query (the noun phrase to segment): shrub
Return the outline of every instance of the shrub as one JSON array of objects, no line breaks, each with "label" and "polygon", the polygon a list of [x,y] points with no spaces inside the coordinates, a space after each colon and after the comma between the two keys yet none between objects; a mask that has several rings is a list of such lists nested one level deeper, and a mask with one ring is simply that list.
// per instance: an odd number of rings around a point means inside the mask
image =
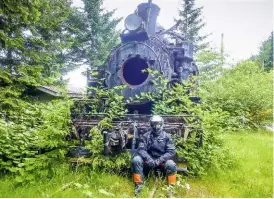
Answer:
[{"label": "shrub", "polygon": [[256,62],[250,61],[243,61],[236,65],[235,68],[227,70],[223,76],[215,81],[209,81],[205,84],[201,86],[205,89],[201,92],[203,93],[203,98],[207,104],[214,107],[218,107],[230,114],[224,126],[235,129],[247,126],[256,127],[263,122],[268,119],[270,120],[272,116],[272,98],[273,94],[272,87],[272,72],[265,72]]},{"label": "shrub", "polygon": [[116,118],[122,118],[126,113],[126,105],[125,100],[121,92],[126,86],[117,86],[111,89],[104,87],[99,83],[99,88],[90,87],[88,91],[92,92],[92,97],[87,101],[83,101],[82,107],[76,107],[75,111],[79,113],[85,106],[88,111],[93,114],[100,113],[104,113],[105,117],[99,122],[97,126],[93,127],[90,132],[91,141],[86,141],[86,148],[90,149],[92,153],[92,157],[90,158],[91,164],[91,169],[96,170],[118,173],[124,169],[130,168],[130,153],[123,153],[115,154],[107,156],[103,155],[104,144],[103,143],[103,137],[102,133],[103,129],[107,129],[112,128],[112,120]]},{"label": "shrub", "polygon": [[[152,93],[143,93],[140,98],[147,98],[153,101],[153,113],[158,114],[181,115],[188,114],[189,116],[184,118],[187,126],[192,126],[193,128],[190,133],[190,137],[187,139],[175,136],[173,138],[175,142],[176,152],[179,157],[186,159],[188,168],[188,174],[190,175],[199,176],[207,173],[209,168],[220,169],[229,165],[229,154],[223,147],[223,143],[220,136],[223,131],[221,125],[223,121],[227,117],[227,113],[222,111],[220,108],[215,109],[208,106],[203,102],[201,103],[196,103],[191,100],[191,97],[197,95],[197,85],[195,85],[196,79],[190,76],[189,81],[171,86],[169,82],[156,71],[149,71],[154,77],[154,81],[155,91]],[[198,143],[199,143],[202,136],[202,145],[200,148]]]},{"label": "shrub", "polygon": [[31,180],[36,177],[42,175],[46,176],[50,174],[50,170],[51,166],[56,160],[60,161],[65,158],[66,148],[69,143],[64,140],[65,136],[69,133],[70,113],[70,102],[65,100],[56,100],[46,104],[40,103],[33,103],[23,102],[28,105],[26,106],[19,112],[12,112],[8,115],[3,115],[0,119],[0,171],[5,172],[11,172],[17,175],[16,179],[19,183],[24,180]]},{"label": "shrub", "polygon": [[[64,160],[65,154],[71,143],[64,138],[69,133],[70,113],[70,108],[71,102],[66,100],[57,100],[46,104],[25,102],[24,108],[20,111],[10,112],[7,118],[4,114],[0,121],[0,139],[2,143],[0,147],[0,170],[13,172],[17,174],[17,181],[30,180],[38,176],[50,176],[54,173],[51,170],[51,165]],[[220,169],[227,164],[227,153],[222,147],[222,140],[218,137],[222,131],[220,126],[227,116],[226,112],[204,104],[196,104],[191,101],[189,97],[197,93],[196,86],[189,82],[187,83],[170,86],[169,82],[155,71],[149,71],[155,77],[153,81],[155,88],[155,92],[151,93],[142,93],[134,99],[129,99],[134,101],[146,98],[154,102],[153,112],[156,114],[180,114],[187,113],[191,117],[184,118],[188,124],[194,127],[188,140],[181,137],[174,137],[177,155],[187,160],[190,175],[198,176],[206,173],[209,168],[213,168]],[[97,88],[91,88],[93,96],[84,107],[91,113],[97,113],[104,112],[107,116],[99,122],[98,126],[91,129],[92,141],[86,141],[86,147],[92,151],[92,169],[97,170],[105,170],[114,172],[118,172],[130,167],[130,155],[127,153],[122,153],[111,156],[103,156],[103,137],[101,133],[103,129],[111,127],[111,120],[118,117],[122,118],[126,112],[125,107],[126,103],[124,97],[120,94],[124,86],[109,89],[101,87]],[[197,144],[202,134],[203,138],[203,146],[198,148]],[[196,82],[194,78],[190,78],[192,82]],[[77,111],[81,114],[81,109]],[[104,103],[101,102],[104,97]]]},{"label": "shrub", "polygon": [[[130,98],[129,101],[139,102],[139,100],[150,99],[153,103],[153,113],[156,114],[182,115],[187,113],[190,116],[183,118],[187,121],[187,125],[191,125],[195,128],[190,132],[190,137],[186,140],[182,137],[174,136],[176,151],[179,158],[185,158],[188,164],[189,175],[197,176],[205,174],[210,168],[220,169],[227,165],[228,165],[228,154],[226,150],[222,148],[222,141],[219,136],[222,131],[220,126],[227,115],[220,109],[211,109],[207,106],[203,104],[196,104],[190,100],[190,96],[195,94],[196,91],[194,83],[186,82],[183,84],[177,84],[171,87],[167,79],[163,78],[157,71],[149,71],[152,76],[153,74],[153,83],[155,87],[155,91],[152,93],[141,93],[140,96],[136,95],[134,99]],[[130,167],[130,158],[129,154],[122,153],[117,155],[107,157],[102,155],[103,147],[103,137],[101,133],[102,129],[111,127],[112,113],[117,112],[117,110],[124,110],[125,104],[113,101],[113,106],[109,106],[105,109],[107,117],[100,121],[97,127],[92,128],[91,131],[92,140],[90,142],[86,142],[88,147],[92,152],[92,165],[93,169],[98,169],[118,172],[125,168]],[[93,89],[95,98],[94,100],[100,101],[100,93],[105,93],[105,96],[113,97],[120,94],[115,94],[111,90],[102,91],[102,89]],[[200,140],[200,136],[203,136],[203,146],[198,148],[197,144]],[[101,105],[99,102],[95,108],[93,103],[93,110],[98,110]],[[121,98],[114,97],[114,99],[119,99]],[[123,114],[118,116],[122,118]],[[108,95],[109,91],[112,95]],[[119,89],[115,88],[117,92]]]}]

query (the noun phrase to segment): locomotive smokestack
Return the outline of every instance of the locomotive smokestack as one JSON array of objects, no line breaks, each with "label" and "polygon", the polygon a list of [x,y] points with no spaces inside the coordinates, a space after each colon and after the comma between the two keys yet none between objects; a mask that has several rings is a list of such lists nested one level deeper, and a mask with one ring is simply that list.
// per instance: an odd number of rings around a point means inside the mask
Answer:
[{"label": "locomotive smokestack", "polygon": [[151,0],[148,2],[150,3],[143,3],[138,5],[137,9],[138,15],[142,18],[146,25],[147,33],[150,35],[155,35],[156,29],[156,25],[157,17],[159,13],[160,9],[157,5],[152,3]]}]

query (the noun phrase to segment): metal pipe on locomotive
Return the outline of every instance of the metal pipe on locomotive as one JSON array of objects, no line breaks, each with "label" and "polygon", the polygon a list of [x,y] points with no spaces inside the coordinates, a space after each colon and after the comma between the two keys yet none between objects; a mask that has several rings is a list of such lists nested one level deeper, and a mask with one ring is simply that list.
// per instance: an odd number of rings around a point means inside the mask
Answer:
[{"label": "metal pipe on locomotive", "polygon": [[[148,69],[157,70],[167,79],[172,83],[176,82],[181,83],[186,80],[189,76],[198,74],[198,69],[193,59],[193,45],[191,41],[185,41],[183,35],[178,34],[174,31],[180,23],[180,20],[173,26],[166,30],[157,23],[157,17],[161,9],[150,0],[146,3],[140,3],[134,13],[127,16],[125,20],[125,30],[120,34],[121,43],[112,50],[103,67],[93,67],[92,70],[98,72],[99,76],[92,76],[90,72],[87,77],[88,81],[88,86],[97,87],[99,79],[105,78],[104,85],[110,89],[116,86],[126,84],[127,88],[123,90],[122,95],[127,99],[131,98],[144,92],[153,92],[155,88],[152,82],[153,76],[144,71]],[[104,140],[104,154],[108,155],[116,151],[127,150],[134,151],[142,134],[149,130],[149,125],[148,123],[153,103],[148,100],[140,103],[127,104],[128,113],[123,120],[116,119],[113,123],[113,128],[103,132]],[[81,115],[75,115],[73,119],[73,123],[77,132],[83,140],[88,134],[91,128],[96,125],[103,115],[93,115],[83,114]],[[164,130],[170,133],[186,137],[189,131],[187,125],[182,116],[170,115],[162,115],[165,122]],[[176,44],[167,39],[168,35],[177,41]],[[200,100],[197,96],[192,100]]]}]

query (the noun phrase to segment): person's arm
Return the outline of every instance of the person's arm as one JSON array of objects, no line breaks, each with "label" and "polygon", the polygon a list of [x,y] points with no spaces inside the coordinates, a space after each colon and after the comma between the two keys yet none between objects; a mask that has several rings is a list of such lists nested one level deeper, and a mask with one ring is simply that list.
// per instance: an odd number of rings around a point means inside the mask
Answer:
[{"label": "person's arm", "polygon": [[138,153],[143,159],[145,161],[151,160],[153,158],[148,154],[147,149],[147,139],[148,138],[144,137],[140,140],[138,148]]},{"label": "person's arm", "polygon": [[174,143],[172,139],[168,134],[167,136],[166,151],[163,155],[158,158],[156,162],[158,163],[156,164],[159,164],[163,162],[165,162],[175,156],[175,147]]}]

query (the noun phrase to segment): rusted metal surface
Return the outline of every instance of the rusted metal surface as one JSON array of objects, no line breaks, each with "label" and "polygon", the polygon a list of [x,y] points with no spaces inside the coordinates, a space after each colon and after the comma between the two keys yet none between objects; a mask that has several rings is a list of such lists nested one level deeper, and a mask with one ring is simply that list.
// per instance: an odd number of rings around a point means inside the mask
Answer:
[{"label": "rusted metal surface", "polygon": [[[137,127],[137,128],[141,130],[142,131],[148,131],[150,127],[149,124],[149,119],[152,115],[131,114],[127,114],[121,119],[113,119],[112,124],[113,128],[108,130],[116,130],[121,129],[123,130],[132,128],[133,125],[136,121]],[[184,118],[191,117],[190,115],[161,115],[164,119],[165,123],[164,130],[172,134],[177,133],[177,134],[187,128],[194,128],[191,126],[187,126]],[[99,121],[105,117],[107,115],[101,114],[78,114],[80,115],[75,115],[76,119],[73,119],[73,124],[74,126],[83,127],[90,127],[90,128],[95,126],[98,125]]]},{"label": "rusted metal surface", "polygon": [[[142,92],[154,92],[155,88],[152,82],[153,78],[150,74],[144,74],[144,69],[157,70],[166,78],[171,82],[183,82],[191,75],[198,75],[198,69],[193,59],[193,45],[191,41],[184,41],[184,35],[175,32],[175,30],[181,22],[180,21],[170,28],[166,30],[162,28],[159,29],[160,25],[157,24],[157,17],[161,9],[150,1],[147,3],[141,3],[137,8],[135,13],[136,17],[142,18],[142,25],[134,31],[124,30],[121,35],[122,42],[113,49],[105,63],[104,66],[91,68],[91,70],[97,70],[100,74],[96,76],[89,75],[88,80],[90,86],[96,86],[96,82],[101,78],[105,78],[105,86],[108,88],[112,88],[116,86],[125,84],[129,86],[122,93],[126,99],[138,95]],[[172,36],[173,40],[167,39]]]},{"label": "rusted metal surface", "polygon": [[[123,118],[115,119],[111,122],[112,127],[104,129],[102,133],[104,137],[104,142],[105,148],[104,150],[106,155],[113,152],[128,149],[134,150],[138,145],[139,138],[142,138],[143,134],[150,131],[149,119],[152,115],[126,114]],[[84,140],[88,140],[92,139],[89,134],[91,129],[92,128],[98,125],[98,123],[107,115],[103,114],[80,114],[74,116],[73,122],[75,138],[76,136],[84,147]],[[190,134],[190,132],[196,127],[186,125],[185,118],[193,117],[186,114],[184,115],[162,115],[165,121],[164,130],[168,133],[172,134],[176,137],[182,137],[186,140]]]},{"label": "rusted metal surface", "polygon": [[[116,86],[123,85],[128,85],[121,93],[127,100],[143,93],[153,93],[156,89],[153,82],[154,78],[148,71],[154,70],[159,71],[161,75],[167,79],[171,85],[175,83],[182,83],[187,80],[189,76],[198,74],[198,69],[193,59],[193,46],[192,42],[184,40],[184,36],[175,32],[180,22],[166,30],[157,23],[157,17],[161,9],[150,0],[146,3],[139,4],[135,13],[128,15],[131,20],[125,21],[125,23],[130,23],[136,19],[136,23],[130,24],[125,24],[127,28],[121,34],[121,43],[112,49],[109,56],[104,65],[91,68],[91,71],[99,73],[93,76],[92,73],[88,73],[88,86],[97,87],[99,79],[104,79],[104,86],[111,89]],[[147,113],[145,114],[130,114],[126,115],[122,118],[117,118],[112,121],[112,127],[108,129],[104,129],[102,133],[104,137],[104,153],[107,154],[117,150],[128,149],[134,150],[135,146],[131,147],[132,141],[138,143],[138,139],[146,132],[150,129],[148,121],[150,117],[152,106],[142,106],[153,102],[146,100],[131,104],[127,104],[129,113]],[[74,133],[81,141],[82,146],[85,139],[91,139],[89,136],[90,129],[98,124],[106,115],[102,114],[73,114]],[[162,115],[165,122],[164,130],[168,133],[182,137],[187,138],[194,127],[187,124],[187,121],[194,121],[195,117],[185,114],[183,115]],[[91,92],[90,97],[93,96]]]}]

